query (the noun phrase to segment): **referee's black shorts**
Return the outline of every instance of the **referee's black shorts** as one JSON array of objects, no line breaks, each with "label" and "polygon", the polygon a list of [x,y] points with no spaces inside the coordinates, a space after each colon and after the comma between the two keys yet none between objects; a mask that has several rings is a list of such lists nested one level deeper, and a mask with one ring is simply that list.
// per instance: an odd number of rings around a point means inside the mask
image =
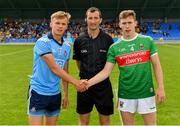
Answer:
[{"label": "referee's black shorts", "polygon": [[98,112],[103,115],[109,115],[113,114],[114,110],[113,100],[113,96],[112,87],[108,80],[107,82],[106,80],[102,82],[91,87],[86,91],[81,93],[82,92],[78,92],[77,95],[77,107],[76,109],[77,113],[81,114],[85,114],[91,112],[93,108],[93,105],[95,105]]}]

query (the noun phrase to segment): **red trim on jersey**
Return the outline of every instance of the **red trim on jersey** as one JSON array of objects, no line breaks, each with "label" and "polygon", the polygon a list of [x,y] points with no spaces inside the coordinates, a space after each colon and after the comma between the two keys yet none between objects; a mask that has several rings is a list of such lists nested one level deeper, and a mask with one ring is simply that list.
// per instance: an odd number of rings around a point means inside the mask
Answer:
[{"label": "red trim on jersey", "polygon": [[148,62],[150,58],[150,51],[148,50],[141,50],[143,51],[134,52],[127,54],[126,54],[119,56],[116,57],[116,60],[118,64],[118,66],[122,66],[120,67],[131,65],[142,63]]}]

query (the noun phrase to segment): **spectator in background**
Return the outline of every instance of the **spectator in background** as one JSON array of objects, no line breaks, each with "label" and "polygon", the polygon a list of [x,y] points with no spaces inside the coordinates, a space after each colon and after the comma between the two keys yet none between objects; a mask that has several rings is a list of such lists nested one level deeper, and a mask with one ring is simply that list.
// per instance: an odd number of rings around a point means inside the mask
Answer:
[{"label": "spectator in background", "polygon": [[180,30],[180,24],[177,28],[177,30]]},{"label": "spectator in background", "polygon": [[163,31],[162,33],[164,37],[166,37],[170,36],[170,33],[166,31]]},{"label": "spectator in background", "polygon": [[170,24],[169,23],[168,30],[172,30],[172,25]]}]

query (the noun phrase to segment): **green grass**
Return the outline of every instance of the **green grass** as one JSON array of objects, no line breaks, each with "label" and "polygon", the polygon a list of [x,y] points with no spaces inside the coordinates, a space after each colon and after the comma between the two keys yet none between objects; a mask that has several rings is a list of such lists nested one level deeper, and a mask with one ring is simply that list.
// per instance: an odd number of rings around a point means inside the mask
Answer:
[{"label": "green grass", "polygon": [[[11,125],[24,125],[28,124],[27,115],[27,91],[29,84],[29,80],[28,75],[30,75],[32,70],[32,66],[33,56],[32,50],[33,46],[31,45],[14,45],[8,46],[6,45],[2,46],[1,44],[0,49],[0,125],[6,124]],[[159,53],[160,58],[163,69],[164,75],[164,80],[166,92],[167,99],[165,103],[161,105],[157,105],[158,115],[158,125],[180,125],[180,101],[179,103],[180,97],[180,73],[179,69],[180,65],[180,45],[158,45]],[[76,92],[74,87],[71,84],[69,87],[69,102],[70,102],[68,110],[63,110],[59,118],[58,123],[60,125],[74,125],[78,124],[78,115],[76,112]],[[118,70],[116,66],[111,75],[111,80],[113,85],[114,93],[115,113],[111,117],[111,125],[117,125],[121,124],[118,111],[116,107],[116,90],[117,86]],[[78,78],[78,71],[73,60],[70,60],[70,72],[74,77]],[[99,125],[98,116],[96,110],[92,112],[91,117],[90,124],[95,125]],[[144,124],[140,116],[140,115],[136,115],[136,124]]]}]

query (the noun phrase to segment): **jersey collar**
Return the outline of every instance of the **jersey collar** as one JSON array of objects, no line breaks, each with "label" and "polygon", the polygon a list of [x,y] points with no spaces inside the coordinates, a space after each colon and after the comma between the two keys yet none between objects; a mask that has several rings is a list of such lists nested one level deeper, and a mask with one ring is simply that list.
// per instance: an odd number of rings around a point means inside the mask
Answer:
[{"label": "jersey collar", "polygon": [[136,36],[131,39],[125,39],[122,37],[121,36],[121,40],[126,41],[132,41],[136,39],[138,35],[137,33]]},{"label": "jersey collar", "polygon": [[61,42],[63,43],[60,43],[56,40],[54,38],[52,34],[52,32],[49,32],[51,33],[47,33],[49,34],[47,35],[49,39],[53,39],[58,45],[63,46],[61,45],[65,42],[64,41],[63,37],[61,37]]},{"label": "jersey collar", "polygon": [[[99,32],[97,37],[95,38],[93,39],[95,39],[101,36],[102,34],[102,30],[100,28],[100,32]],[[89,35],[87,30],[83,33],[85,33],[86,37],[91,38]]]}]

